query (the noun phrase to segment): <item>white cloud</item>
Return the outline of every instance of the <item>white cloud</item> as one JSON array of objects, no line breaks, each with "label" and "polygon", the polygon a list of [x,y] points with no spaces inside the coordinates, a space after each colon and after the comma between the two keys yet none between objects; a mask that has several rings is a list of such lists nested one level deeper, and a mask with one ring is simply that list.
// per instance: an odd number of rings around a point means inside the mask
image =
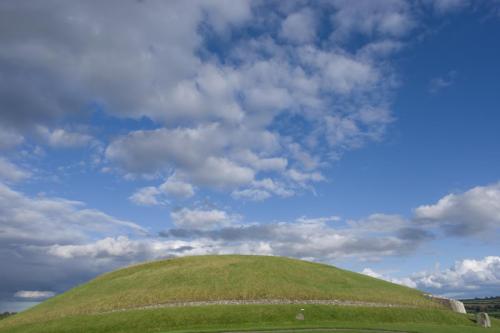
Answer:
[{"label": "white cloud", "polygon": [[265,179],[255,180],[251,183],[249,187],[241,190],[237,190],[232,192],[233,198],[240,199],[250,200],[255,201],[261,201],[271,197],[273,195],[281,197],[289,197],[294,195],[295,191],[289,187],[282,183],[274,180],[270,178],[263,178]]},{"label": "white cloud", "polygon": [[365,275],[380,279],[384,278],[383,277],[381,274],[376,272],[369,268],[364,268],[361,273]]},{"label": "white cloud", "polygon": [[496,256],[487,256],[480,259],[465,259],[456,261],[454,265],[443,270],[437,268],[433,271],[422,271],[403,278],[395,278],[376,272],[369,268],[365,268],[362,272],[363,274],[426,291],[434,294],[465,298],[468,297],[481,297],[494,295],[500,287],[500,257]]},{"label": "white cloud", "polygon": [[415,222],[425,225],[437,226],[443,229],[447,234],[459,236],[469,236],[479,234],[487,234],[496,229],[500,228],[500,183],[475,187],[463,193],[449,194],[438,200],[436,204],[418,206],[415,210]]},{"label": "white cloud", "polygon": [[13,295],[18,298],[29,299],[44,299],[49,298],[55,296],[55,293],[51,291],[34,291],[20,290],[22,291],[18,291]]},{"label": "white cloud", "polygon": [[309,9],[302,9],[301,11],[293,13],[287,16],[285,20],[282,22],[281,31],[280,33],[282,37],[287,39],[293,42],[301,43],[305,43],[314,41],[315,37],[315,20],[314,13]]},{"label": "white cloud", "polygon": [[464,8],[470,4],[470,0],[428,0],[425,2],[432,4],[432,5],[436,11],[442,14],[452,11],[456,11]]},{"label": "white cloud", "polygon": [[188,198],[193,196],[195,192],[193,186],[190,184],[178,179],[175,175],[171,175],[164,183],[159,186],[149,186],[141,188],[132,194],[129,198],[134,204],[145,206],[154,206],[163,205],[169,202],[169,197],[180,198]]},{"label": "white cloud", "polygon": [[[310,45],[305,46],[273,40],[270,36],[257,36],[247,41],[236,42],[227,52],[227,57],[239,65],[223,64],[212,61],[199,63],[197,72],[173,83],[173,88],[163,90],[152,109],[165,110],[152,118],[166,127],[150,130],[134,131],[113,140],[106,149],[107,160],[128,174],[162,175],[174,173],[188,183],[198,187],[226,188],[240,196],[260,198],[267,196],[262,189],[251,188],[251,184],[262,172],[274,172],[269,177],[276,181],[281,181],[293,165],[297,172],[301,167],[313,175],[321,173],[316,169],[329,165],[324,162],[343,150],[357,148],[367,141],[380,139],[386,126],[392,119],[383,92],[390,88],[386,66],[379,66],[371,51],[359,56],[338,48],[331,49]],[[298,132],[283,136],[280,130],[295,121],[294,116],[311,126],[305,133]],[[288,177],[286,181],[300,178],[300,187],[318,177]],[[318,152],[318,143],[327,137],[328,146]]]},{"label": "white cloud", "polygon": [[273,158],[263,157],[263,158],[258,156],[250,150],[245,150],[243,151],[237,152],[233,155],[235,160],[236,160],[243,164],[251,166],[254,169],[260,171],[277,171],[277,172],[285,170],[288,164],[287,158],[277,157],[271,157]]},{"label": "white cloud", "polygon": [[172,196],[180,198],[187,198],[191,197],[196,193],[192,185],[176,178],[175,176],[171,176],[159,187],[161,190]]},{"label": "white cloud", "polygon": [[290,169],[287,174],[288,177],[294,181],[300,184],[304,185],[310,181],[314,182],[318,182],[326,180],[325,179],[322,174],[318,172],[306,173],[299,171],[295,169]]},{"label": "white cloud", "polygon": [[247,188],[249,189],[237,190],[232,192],[232,194],[233,198],[238,199],[250,200],[255,201],[262,201],[271,197],[271,194],[267,191],[259,189],[251,188]]},{"label": "white cloud", "polygon": [[64,129],[60,128],[55,129],[51,131],[47,128],[42,126],[38,126],[37,129],[38,134],[45,140],[49,146],[60,148],[64,148],[81,147],[87,145],[93,141],[93,136],[83,133],[74,132],[70,132]]},{"label": "white cloud", "polygon": [[[175,239],[183,238],[195,241],[202,241],[219,249],[224,248],[237,249],[244,244],[250,245],[254,248],[260,247],[266,250],[266,254],[280,255],[324,261],[355,257],[359,260],[370,260],[387,256],[404,254],[415,250],[425,238],[419,237],[408,237],[406,230],[411,227],[411,223],[402,219],[398,229],[392,226],[388,228],[382,225],[377,228],[368,228],[360,223],[349,226],[342,225],[336,216],[313,218],[300,218],[292,222],[263,223],[241,224],[235,223],[209,228],[200,229],[196,227],[186,228],[179,226],[161,233],[165,237]],[[328,224],[333,221],[338,222],[332,226]]]},{"label": "white cloud", "polygon": [[361,272],[362,274],[379,279],[385,280],[393,283],[403,285],[412,288],[417,288],[417,284],[410,278],[400,278],[402,279],[388,277],[388,276],[381,274],[369,268],[364,268]]},{"label": "white cloud", "polygon": [[19,192],[14,191],[7,186],[0,183],[0,242],[4,244],[19,243],[42,244],[49,244],[53,242],[67,243],[86,239],[91,234],[131,231],[142,234],[146,232],[143,228],[132,222],[115,218],[95,209],[85,208],[82,202],[40,196],[36,197],[29,197]]},{"label": "white cloud", "polygon": [[[391,67],[385,57],[399,46],[397,39],[411,29],[413,22],[409,5],[402,1],[390,0],[377,5],[370,1],[335,1],[315,9],[277,6],[256,2],[226,1],[164,2],[138,1],[120,5],[117,12],[115,3],[50,3],[42,7],[32,4],[17,6],[3,5],[0,30],[12,32],[5,35],[0,54],[0,68],[10,68],[0,85],[1,121],[29,139],[35,131],[50,145],[59,147],[84,146],[96,140],[76,123],[67,123],[81,120],[94,105],[105,114],[124,119],[150,119],[155,126],[127,132],[112,133],[106,148],[103,170],[120,169],[125,177],[177,175],[186,185],[165,185],[164,190],[184,196],[192,195],[189,186],[240,191],[249,198],[280,194],[250,185],[262,176],[278,182],[290,182],[294,179],[286,176],[291,169],[316,175],[344,150],[357,148],[368,141],[381,139],[390,118]],[[317,21],[325,14],[333,16],[333,33],[343,35],[354,32],[381,37],[385,40],[369,41],[358,50],[350,50],[335,42],[313,43]],[[258,26],[268,28],[257,30],[255,35],[239,35],[221,55],[206,46],[207,36],[226,41],[234,29]],[[35,11],[40,19],[22,25],[20,20]],[[287,131],[291,124],[304,124],[299,130]],[[279,14],[258,17],[254,14],[272,11]],[[302,181],[313,183],[315,178],[299,177]]]},{"label": "white cloud", "polygon": [[71,245],[55,246],[48,249],[50,255],[65,260],[72,260],[82,258],[90,259],[104,262],[108,264],[116,261],[129,262],[127,263],[143,260],[148,260],[178,256],[212,254],[232,254],[236,253],[245,254],[271,254],[268,248],[262,244],[230,244],[206,239],[192,240],[187,241],[179,240],[149,239],[142,239],[132,240],[125,236],[120,236],[115,238],[107,238],[81,245]]},{"label": "white cloud", "polygon": [[304,216],[297,219],[297,222],[304,223],[324,223],[337,222],[341,221],[341,218],[338,216],[330,216],[315,218],[308,218]]},{"label": "white cloud", "polygon": [[332,22],[337,28],[334,32],[335,38],[345,38],[354,33],[364,34],[369,36],[376,35],[385,35],[399,37],[404,35],[410,31],[415,25],[415,21],[411,12],[411,5],[407,2],[403,0],[390,0],[384,1],[360,0],[356,1],[342,0],[335,0],[333,4],[337,11],[332,17]]},{"label": "white cloud", "polygon": [[341,94],[347,94],[356,89],[368,89],[377,81],[379,74],[376,69],[369,63],[345,54],[334,52],[326,52],[310,46],[306,46],[299,50],[299,55],[304,62],[309,65],[314,67],[319,73],[322,73],[323,86]]},{"label": "white cloud", "polygon": [[414,273],[409,276],[401,278],[394,278],[384,274],[381,274],[369,268],[363,269],[362,273],[366,275],[429,292],[433,294],[464,298],[471,297],[479,297],[490,296],[496,293],[500,287],[500,257],[496,256],[487,256],[480,259],[464,259],[455,262],[453,266],[442,270],[438,268],[432,271],[425,271]]},{"label": "white cloud", "polygon": [[[121,116],[140,117],[145,115],[153,119],[162,119],[165,115],[175,117],[175,107],[165,96],[165,92],[174,91],[179,82],[199,72],[200,61],[195,53],[203,42],[198,28],[202,20],[222,33],[227,27],[241,24],[252,17],[250,3],[246,1],[180,2],[138,2],[120,3],[120,10],[116,12],[117,2],[106,3],[63,3],[51,2],[43,6],[32,4],[17,5],[3,4],[0,30],[11,32],[2,36],[3,46],[0,55],[0,65],[10,69],[0,82],[2,121],[21,129],[29,128],[34,124],[45,124],[64,115],[79,113],[89,102],[96,101],[106,107],[106,112]],[[21,24],[20,18],[35,12],[40,19]],[[27,65],[31,70],[25,71]]]},{"label": "white cloud", "polygon": [[177,227],[161,233],[164,238],[145,238],[133,239],[123,236],[106,238],[84,244],[53,245],[47,248],[49,254],[63,259],[84,258],[92,258],[105,261],[120,259],[125,260],[151,259],[172,256],[200,254],[224,254],[228,253],[278,255],[321,261],[337,260],[342,258],[375,259],[385,256],[398,255],[412,251],[420,244],[420,240],[398,238],[397,233],[385,234],[390,230],[368,230],[368,228],[333,226],[327,224],[332,221],[339,222],[337,216],[323,217],[311,219],[301,218],[291,222],[241,224],[237,223],[239,217],[230,215],[226,212],[214,209],[190,209],[184,208],[172,213],[172,219]]},{"label": "white cloud", "polygon": [[411,278],[419,287],[428,290],[435,290],[441,293],[448,293],[464,291],[479,291],[486,295],[489,290],[498,290],[500,287],[500,257],[496,256],[488,256],[478,260],[472,259],[466,259],[458,261],[451,267],[444,270],[437,270],[433,272],[423,272],[412,275]]},{"label": "white cloud", "polygon": [[135,242],[128,239],[128,237],[122,236],[115,238],[109,237],[99,240],[94,243],[79,245],[53,245],[48,250],[48,254],[68,259],[78,257],[94,258],[107,257],[128,257],[135,258],[137,253],[144,250],[144,244],[140,242]]},{"label": "white cloud", "polygon": [[253,169],[241,166],[225,158],[209,157],[202,166],[196,169],[193,175],[193,179],[199,183],[206,184],[217,187],[232,187],[250,183],[254,179],[255,173]]},{"label": "white cloud", "polygon": [[225,211],[214,209],[194,209],[182,208],[182,209],[171,212],[170,215],[173,222],[177,227],[187,229],[196,229],[203,230],[212,229],[216,227],[221,227],[229,225],[235,221],[238,217],[230,215]]},{"label": "white cloud", "polygon": [[157,198],[162,193],[159,189],[153,186],[150,186],[141,188],[131,195],[129,198],[132,202],[138,205],[147,206],[151,206],[160,205],[164,203]]},{"label": "white cloud", "polygon": [[15,182],[21,181],[26,179],[30,177],[31,173],[27,171],[21,169],[6,159],[0,156],[0,180]]},{"label": "white cloud", "polygon": [[134,131],[125,136],[120,137],[111,143],[106,150],[106,157],[119,165],[129,172],[138,173],[153,173],[158,171],[170,164],[177,167],[194,169],[204,161],[208,155],[216,153],[227,146],[226,138],[219,134],[220,129],[217,124],[212,124],[195,128],[179,128],[171,130],[164,128],[148,131]]},{"label": "white cloud", "polygon": [[[219,187],[234,186],[251,182],[254,176],[254,170],[238,164],[223,156],[225,149],[231,147],[231,140],[246,139],[232,130],[228,132],[216,124],[192,128],[180,128],[172,130],[164,129],[149,131],[137,131],[116,140],[107,148],[106,155],[108,159],[120,165],[127,171],[138,173],[153,173],[158,172],[168,167],[176,167],[178,177],[197,184]],[[252,145],[256,142],[248,144]]]},{"label": "white cloud", "polygon": [[402,49],[404,45],[402,42],[396,40],[390,39],[383,39],[385,40],[378,41],[378,40],[367,44],[360,49],[357,53],[361,58],[365,58],[372,59],[378,57],[384,57],[396,52]]}]

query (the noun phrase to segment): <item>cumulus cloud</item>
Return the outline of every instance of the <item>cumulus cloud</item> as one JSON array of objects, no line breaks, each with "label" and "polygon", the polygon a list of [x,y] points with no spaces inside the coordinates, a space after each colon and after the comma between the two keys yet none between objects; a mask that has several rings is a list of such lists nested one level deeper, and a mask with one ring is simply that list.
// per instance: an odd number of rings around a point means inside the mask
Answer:
[{"label": "cumulus cloud", "polygon": [[42,126],[37,126],[37,132],[47,144],[53,147],[62,148],[81,147],[89,144],[93,140],[92,136],[84,133],[72,132],[66,130],[61,128],[54,129],[52,131],[47,128]]},{"label": "cumulus cloud", "polygon": [[[134,173],[140,173],[149,174],[158,172],[167,167],[175,168],[179,177],[204,185],[209,185],[217,187],[236,186],[253,181],[255,171],[247,166],[240,165],[227,158],[222,157],[224,150],[230,147],[231,140],[237,140],[242,136],[232,131],[227,132],[216,123],[188,129],[162,129],[150,131],[136,131],[114,141],[106,150],[106,155],[108,159],[122,166],[124,170]],[[258,144],[258,140],[248,145]],[[242,137],[243,142],[250,138]],[[234,137],[230,137],[234,133]]]},{"label": "cumulus cloud", "polygon": [[458,261],[451,267],[443,270],[437,270],[433,272],[423,272],[415,274],[410,277],[416,284],[420,288],[445,294],[474,292],[479,295],[484,296],[496,291],[500,288],[500,257],[496,256],[488,256],[481,259],[466,259]]},{"label": "cumulus cloud", "polygon": [[271,197],[271,194],[267,191],[259,189],[253,188],[248,188],[246,189],[233,191],[232,194],[233,198],[238,199],[248,200],[255,201],[261,201],[267,199]]},{"label": "cumulus cloud", "polygon": [[324,181],[325,179],[323,175],[321,173],[317,172],[302,172],[295,169],[290,169],[287,174],[288,177],[293,180],[299,184],[305,185],[309,182],[317,182]]},{"label": "cumulus cloud", "polygon": [[479,297],[490,296],[498,292],[500,285],[500,257],[496,256],[487,256],[480,259],[465,259],[457,261],[451,267],[444,269],[437,268],[432,271],[422,271],[403,278],[394,278],[377,272],[369,268],[365,268],[361,273],[374,277],[426,291],[435,294],[456,297]]},{"label": "cumulus cloud", "polygon": [[55,293],[51,291],[34,291],[20,290],[22,291],[17,291],[14,295],[14,297],[25,299],[44,299],[49,298],[55,296]]},{"label": "cumulus cloud", "polygon": [[442,228],[446,234],[456,236],[466,236],[487,234],[493,230],[500,228],[500,183],[483,186],[478,186],[462,193],[449,194],[440,199],[434,204],[418,206],[415,210],[415,220],[418,224]]},{"label": "cumulus cloud", "polygon": [[358,33],[370,36],[375,35],[401,36],[406,34],[414,27],[416,23],[411,10],[410,4],[402,0],[392,0],[380,2],[376,2],[368,0],[357,1],[341,0],[337,0],[332,3],[337,9],[336,13],[332,16],[332,23],[338,27],[334,32],[334,37],[339,38],[345,38],[353,33]]},{"label": "cumulus cloud", "polygon": [[35,197],[30,197],[13,190],[6,185],[0,183],[0,241],[2,245],[19,243],[42,244],[49,244],[55,242],[67,243],[85,239],[89,233],[109,232],[118,231],[118,232],[131,231],[142,234],[147,233],[142,227],[132,222],[115,218],[96,209],[85,208],[83,203],[59,198],[53,198],[41,196]]},{"label": "cumulus cloud", "polygon": [[[360,58],[341,50],[324,50],[315,46],[304,47],[299,45],[284,46],[271,39],[256,37],[248,43],[234,43],[235,47],[228,50],[229,64],[233,60],[238,66],[209,62],[199,64],[196,72],[172,83],[172,88],[158,94],[162,99],[153,100],[156,109],[164,108],[164,112],[159,112],[152,118],[173,128],[135,131],[117,138],[106,148],[106,156],[109,162],[132,174],[154,174],[173,170],[188,182],[198,186],[235,188],[251,183],[258,173],[266,171],[281,172],[290,166],[289,159],[296,158],[303,162],[308,153],[300,142],[284,143],[288,140],[297,141],[301,138],[282,138],[280,131],[268,130],[280,114],[308,109],[309,115],[303,119],[319,127],[337,112],[323,96],[327,93],[339,94],[345,98],[351,94],[357,95],[388,88],[380,80],[380,68],[366,56]],[[375,136],[372,131],[382,134],[388,117],[362,117],[362,108],[367,106],[352,106],[352,115],[348,115],[344,121],[353,125],[343,127],[343,136],[357,142],[358,147]],[[305,23],[305,17],[312,17],[313,13],[306,10],[290,15],[283,23],[283,34],[298,22]],[[355,149],[355,145],[346,144],[338,135],[338,140],[327,140],[331,145],[339,149]],[[256,189],[242,189],[244,195],[262,198],[267,195]],[[335,135],[339,130],[331,126],[310,135]],[[379,104],[379,100],[352,98],[369,103]],[[321,164],[316,161],[304,167],[310,169]],[[339,105],[343,114],[348,109]],[[286,148],[294,146],[293,153]],[[297,154],[302,149],[303,153]]]},{"label": "cumulus cloud", "polygon": [[190,184],[181,180],[176,178],[175,175],[169,177],[160,187],[161,190],[172,196],[180,198],[187,198],[192,197],[195,193],[194,187]]},{"label": "cumulus cloud", "polygon": [[20,168],[6,159],[0,156],[0,180],[8,181],[12,182],[16,182],[24,180],[30,177],[31,173]]},{"label": "cumulus cloud", "polygon": [[[352,226],[338,225],[329,225],[330,222],[339,222],[339,218],[335,216],[310,219],[304,217],[291,222],[241,224],[237,223],[220,225],[215,228],[202,228],[191,225],[189,229],[179,225],[175,228],[161,232],[162,236],[174,239],[201,240],[209,244],[216,244],[231,248],[239,248],[244,244],[265,249],[265,254],[271,254],[325,261],[352,257],[370,259],[374,259],[386,256],[406,254],[414,250],[425,240],[421,238],[414,238],[400,237],[399,231],[404,229],[410,225],[409,221],[399,218],[397,227],[394,222],[390,223],[380,223],[377,227],[371,228],[366,227],[367,222],[352,223]],[[377,220],[394,219],[394,217],[377,214]]]},{"label": "cumulus cloud", "polygon": [[[112,1],[105,4],[89,2],[60,3],[56,1],[50,1],[43,6],[36,4],[18,4],[14,2],[3,2],[1,10],[1,26],[3,46],[0,56],[0,67],[9,69],[0,84],[2,117],[3,122],[25,129],[35,123],[47,123],[67,113],[72,114],[80,112],[82,107],[91,101],[98,101],[107,106],[107,111],[119,115],[136,116],[144,113],[155,119],[164,117],[163,109],[169,105],[163,102],[164,91],[173,91],[176,83],[196,72],[199,61],[194,52],[199,47],[202,40],[198,34],[198,25],[204,17],[216,25],[221,32],[230,25],[246,21],[251,15],[250,4],[246,1],[217,1],[209,3],[198,1],[189,4],[181,1],[167,2],[122,2]],[[37,18],[22,24],[20,18],[28,16]]]},{"label": "cumulus cloud", "polygon": [[[120,170],[126,178],[141,175],[164,177],[174,174],[185,184],[202,188],[223,188],[242,197],[262,198],[281,194],[252,186],[252,181],[264,177],[283,183],[283,174],[300,174],[300,186],[313,182],[337,152],[356,148],[368,141],[380,138],[391,118],[387,91],[391,91],[391,67],[379,58],[391,52],[373,51],[360,53],[325,43],[314,43],[319,12],[334,15],[332,31],[343,35],[357,32],[380,34],[395,39],[411,28],[411,16],[403,2],[393,0],[374,5],[369,1],[358,2],[336,1],[331,5],[321,4],[321,11],[291,6],[292,10],[283,11],[280,5],[255,1],[184,1],[132,1],[125,4],[114,1],[106,3],[76,1],[69,3],[50,1],[44,5],[1,3],[0,68],[5,69],[0,84],[0,121],[16,133],[8,139],[0,138],[0,143],[11,139],[12,145],[37,136],[53,147],[86,147],[94,140],[88,132],[78,130],[78,121],[96,109],[119,119],[147,119],[155,125],[110,135],[104,153],[105,170]],[[270,33],[255,31],[254,35],[239,34],[222,55],[210,48],[209,38],[228,39],[233,30],[256,27],[265,26]],[[174,196],[189,197],[193,191],[186,185],[169,183],[159,190]],[[303,132],[290,133],[285,129],[297,121],[304,122]],[[280,13],[257,20],[255,13]],[[372,50],[396,48],[387,43]],[[367,116],[367,109],[377,110],[377,116]],[[21,23],[25,17],[37,17],[27,24]],[[329,144],[323,148],[317,143],[325,141]]]},{"label": "cumulus cloud", "polygon": [[289,197],[295,194],[294,190],[288,186],[280,182],[275,181],[269,178],[265,178],[260,180],[254,180],[249,188],[233,191],[232,194],[233,198],[240,199],[256,201],[264,200],[274,195],[281,197]]},{"label": "cumulus cloud", "polygon": [[55,256],[63,258],[67,258],[83,257],[87,258],[114,257],[127,257],[131,259],[135,259],[138,253],[146,251],[145,243],[131,241],[127,236],[120,236],[116,238],[109,237],[99,240],[94,243],[77,245],[53,245],[48,249],[48,253]]},{"label": "cumulus cloud", "polygon": [[290,14],[286,18],[282,23],[281,30],[281,36],[291,41],[301,43],[305,43],[314,41],[315,37],[315,20],[314,13],[309,9],[302,9],[301,11]]},{"label": "cumulus cloud", "polygon": [[417,284],[410,278],[393,278],[375,271],[370,268],[364,268],[361,272],[362,274],[379,279],[385,280],[393,283],[403,285],[412,288],[417,288]]},{"label": "cumulus cloud", "polygon": [[215,227],[227,226],[237,219],[237,217],[233,215],[233,216],[224,211],[215,209],[193,209],[183,208],[172,212],[171,212],[170,216],[176,227],[187,229],[194,229],[203,230],[212,229]]},{"label": "cumulus cloud", "polygon": [[154,206],[163,204],[162,200],[158,198],[162,192],[157,188],[153,186],[144,187],[139,189],[129,197],[129,200],[138,205],[147,206]]},{"label": "cumulus cloud", "polygon": [[[366,221],[350,225],[341,224],[340,218],[336,216],[313,218],[303,217],[291,222],[261,223],[241,223],[239,216],[231,215],[224,211],[215,209],[191,209],[183,208],[171,214],[175,227],[162,232],[159,238],[140,238],[132,239],[126,236],[108,237],[95,241],[81,244],[52,245],[44,248],[47,254],[65,260],[81,258],[91,258],[99,262],[132,261],[183,255],[236,253],[245,254],[280,255],[327,262],[347,258],[378,259],[385,256],[396,256],[414,251],[421,243],[423,239],[413,239],[399,238],[398,230],[406,227],[409,222],[399,218],[399,229],[394,222],[379,225],[375,228],[364,227]],[[377,214],[377,220],[387,219],[392,221],[396,217]]]},{"label": "cumulus cloud", "polygon": [[159,186],[148,186],[139,189],[130,196],[129,200],[138,205],[147,206],[154,206],[163,205],[169,203],[169,198],[186,199],[192,197],[195,193],[195,189],[191,184],[179,179],[176,175],[172,175],[162,184]]}]

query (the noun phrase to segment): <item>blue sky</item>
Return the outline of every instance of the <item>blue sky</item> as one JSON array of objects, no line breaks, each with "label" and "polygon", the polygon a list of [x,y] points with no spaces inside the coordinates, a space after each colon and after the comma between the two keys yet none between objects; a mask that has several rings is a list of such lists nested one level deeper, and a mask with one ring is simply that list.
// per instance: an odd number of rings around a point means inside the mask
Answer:
[{"label": "blue sky", "polygon": [[0,5],[0,211],[0,311],[18,311],[109,270],[140,261],[178,256],[223,253],[281,255],[324,262],[435,293],[459,298],[500,295],[500,178],[497,171],[500,164],[500,45],[500,3],[496,1],[439,0],[405,1],[401,0],[359,1],[213,1],[78,2],[21,3],[7,0]]}]

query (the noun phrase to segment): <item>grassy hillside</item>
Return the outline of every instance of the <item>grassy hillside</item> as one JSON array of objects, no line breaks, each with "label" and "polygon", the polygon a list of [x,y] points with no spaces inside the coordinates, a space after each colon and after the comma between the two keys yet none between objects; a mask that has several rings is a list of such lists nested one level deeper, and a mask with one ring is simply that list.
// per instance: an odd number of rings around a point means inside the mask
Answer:
[{"label": "grassy hillside", "polygon": [[[310,326],[341,324],[347,327],[370,323],[374,324],[419,323],[445,325],[461,325],[473,329],[471,321],[465,316],[458,315],[444,309],[424,296],[420,291],[326,265],[279,257],[247,256],[204,256],[180,258],[147,263],[126,268],[103,275],[22,313],[2,321],[0,325],[0,332],[156,332],[176,329],[201,328],[282,327],[306,324]],[[227,305],[165,308],[141,310],[133,308],[176,302],[228,300],[263,300],[267,299],[298,300],[325,300],[330,299],[380,303],[404,306],[400,308],[347,307],[327,305]],[[306,309],[307,321],[297,322],[294,317],[300,307]],[[129,309],[130,310],[111,313],[109,311]]]},{"label": "grassy hillside", "polygon": [[[84,315],[70,316],[56,320],[41,320],[35,323],[9,323],[13,318],[7,319],[0,324],[0,333],[125,333],[180,332],[209,332],[303,328],[364,328],[392,330],[423,333],[466,333],[485,332],[465,316],[448,311],[431,309],[345,307],[321,305],[237,305],[235,306],[211,306],[167,308],[119,312],[102,315]],[[493,321],[493,328],[487,331],[491,333],[500,333],[500,321]],[[298,321],[294,318],[300,308],[304,308],[305,321]]]}]

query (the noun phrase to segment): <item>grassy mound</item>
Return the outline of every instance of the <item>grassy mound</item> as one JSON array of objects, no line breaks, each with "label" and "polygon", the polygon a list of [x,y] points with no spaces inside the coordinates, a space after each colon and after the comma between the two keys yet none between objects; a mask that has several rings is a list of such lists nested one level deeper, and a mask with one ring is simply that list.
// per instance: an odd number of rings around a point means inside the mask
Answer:
[{"label": "grassy mound", "polygon": [[[0,322],[0,332],[156,332],[195,328],[200,329],[267,327],[285,327],[296,325],[295,315],[300,308],[306,309],[307,320],[297,324],[313,326],[340,323],[345,327],[352,327],[362,323],[366,328],[367,322],[393,324],[397,322],[448,325],[472,325],[469,319],[446,310],[424,296],[420,291],[326,265],[279,257],[230,255],[226,256],[204,256],[188,257],[152,262],[129,267],[103,275],[87,283],[46,301],[31,309]],[[181,302],[229,300],[339,300],[400,305],[401,308],[348,307],[325,305],[225,305],[174,307],[142,310],[137,308],[153,305]],[[129,309],[118,312],[111,311]]]}]

